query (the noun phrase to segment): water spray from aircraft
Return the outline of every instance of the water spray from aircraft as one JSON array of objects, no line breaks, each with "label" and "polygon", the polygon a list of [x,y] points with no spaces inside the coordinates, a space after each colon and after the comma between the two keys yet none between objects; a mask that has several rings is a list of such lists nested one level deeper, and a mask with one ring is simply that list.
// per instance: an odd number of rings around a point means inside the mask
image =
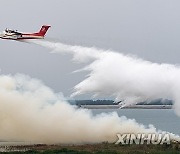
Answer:
[{"label": "water spray from aircraft", "polygon": [[[15,76],[7,75],[0,75],[0,122],[0,138],[4,141],[23,141],[35,143],[65,143],[69,144],[90,143],[97,143],[105,141],[112,142],[116,142],[117,138],[116,134],[131,133],[159,133],[163,132],[150,125],[147,127],[141,124],[139,124],[134,120],[128,119],[124,116],[120,117],[114,112],[108,114],[104,113],[93,116],[90,110],[83,109],[79,109],[75,106],[70,105],[61,94],[54,93],[50,88],[46,86],[39,80],[30,78],[29,76],[21,75],[20,74]],[[158,93],[150,93],[147,83],[148,81],[153,91],[156,86],[153,84],[151,85],[152,80],[161,87],[164,83],[165,84],[164,88],[168,87],[165,83],[167,78],[163,76],[164,75],[169,75],[168,71],[172,72],[172,79],[178,68],[171,65],[163,65],[155,64],[131,57],[110,51],[105,51],[94,48],[90,48],[78,46],[72,46],[58,43],[36,40],[34,43],[50,48],[55,52],[63,52],[73,54],[73,59],[79,62],[85,62],[89,61],[89,65],[83,69],[90,71],[89,76],[75,87],[75,91],[73,95],[83,94],[90,91],[96,95],[113,95],[118,99],[123,98],[132,102],[136,100],[155,98],[161,96],[167,96],[172,97],[173,92],[169,94],[169,89],[162,91],[156,89]],[[158,71],[163,71],[162,77],[162,81],[156,79],[157,75],[152,76],[148,76],[148,69],[152,73],[158,73]],[[179,136],[170,133],[171,139],[180,141]],[[169,86],[174,83],[169,79]],[[139,89],[136,87],[139,83]],[[138,99],[134,97],[138,95]],[[141,76],[137,73],[141,73],[142,77]],[[140,78],[143,82],[141,83]]]},{"label": "water spray from aircraft", "polygon": [[114,96],[118,100],[124,100],[124,105],[128,105],[143,101],[161,98],[170,99],[174,100],[174,107],[176,112],[180,117],[180,98],[179,94],[180,86],[180,67],[175,65],[167,64],[162,64],[154,63],[132,56],[125,55],[120,53],[108,50],[104,50],[79,46],[73,46],[64,44],[57,42],[53,42],[45,40],[39,40],[37,41],[30,41],[30,42],[49,48],[54,52],[59,53],[69,53],[73,55],[73,59],[79,62],[86,62],[92,60],[83,70],[86,70],[90,72],[87,77],[87,78],[74,87],[75,92],[71,95],[74,96],[87,93],[91,93],[95,96]]}]

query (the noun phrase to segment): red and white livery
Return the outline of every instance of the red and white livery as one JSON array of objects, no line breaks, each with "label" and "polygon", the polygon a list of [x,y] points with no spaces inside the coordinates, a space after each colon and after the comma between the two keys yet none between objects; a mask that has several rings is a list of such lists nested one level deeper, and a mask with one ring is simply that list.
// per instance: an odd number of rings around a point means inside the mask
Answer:
[{"label": "red and white livery", "polygon": [[43,25],[40,30],[39,32],[35,33],[25,33],[19,32],[16,30],[5,29],[5,30],[1,35],[0,33],[0,38],[3,39],[17,40],[32,39],[44,39],[46,33],[51,26],[47,25]]}]

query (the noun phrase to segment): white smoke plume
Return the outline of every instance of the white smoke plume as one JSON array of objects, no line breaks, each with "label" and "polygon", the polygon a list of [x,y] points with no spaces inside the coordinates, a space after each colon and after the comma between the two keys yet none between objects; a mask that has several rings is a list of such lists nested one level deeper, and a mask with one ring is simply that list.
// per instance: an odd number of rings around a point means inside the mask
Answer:
[{"label": "white smoke plume", "polygon": [[[8,75],[0,75],[0,137],[1,141],[23,141],[35,143],[65,143],[69,144],[74,143],[74,144],[85,143],[97,143],[105,141],[112,142],[117,141],[116,133],[159,133],[153,126],[146,127],[138,123],[134,120],[128,119],[125,117],[118,117],[117,113],[101,114],[94,116],[92,114],[89,110],[83,109],[79,109],[67,103],[61,94],[57,94],[53,92],[50,88],[46,86],[40,81],[36,79],[33,79],[28,76],[18,74],[14,76]],[[171,139],[179,140],[178,137],[171,134]]]},{"label": "white smoke plume", "polygon": [[95,48],[91,48],[79,46],[75,46],[67,45],[60,43],[56,42],[44,41],[30,41],[32,42],[51,49],[55,52],[62,53],[62,52],[67,53],[73,54],[73,59],[80,62],[85,62],[89,60],[93,60],[89,65],[84,68],[84,70],[88,70],[90,72],[87,77],[87,78],[74,87],[75,92],[71,95],[73,96],[82,94],[87,93],[91,93],[95,96],[114,96],[118,100],[124,100],[124,105],[128,105],[143,101],[161,98],[170,99],[174,100],[174,107],[176,112],[180,117],[180,97],[179,93],[180,89],[180,67],[178,66],[167,64],[161,64],[149,62],[133,56],[128,56],[117,52],[111,51],[100,50]]}]

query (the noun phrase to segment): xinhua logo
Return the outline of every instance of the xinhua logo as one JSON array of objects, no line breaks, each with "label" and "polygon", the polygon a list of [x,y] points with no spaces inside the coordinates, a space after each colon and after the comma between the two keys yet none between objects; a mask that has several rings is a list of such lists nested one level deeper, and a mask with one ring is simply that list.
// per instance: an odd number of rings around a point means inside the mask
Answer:
[{"label": "xinhua logo", "polygon": [[114,144],[135,144],[133,143],[138,144],[170,144],[170,135],[168,134],[117,134],[118,139],[116,143]]}]

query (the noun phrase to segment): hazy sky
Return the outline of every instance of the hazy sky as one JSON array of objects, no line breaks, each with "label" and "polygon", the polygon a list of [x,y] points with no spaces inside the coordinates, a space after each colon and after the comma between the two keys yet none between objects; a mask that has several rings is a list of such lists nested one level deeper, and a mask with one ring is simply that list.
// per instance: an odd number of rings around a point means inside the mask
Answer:
[{"label": "hazy sky", "polygon": [[[180,64],[180,8],[180,0],[51,0],[31,0],[27,1],[23,0],[0,0],[1,4],[0,15],[0,30],[2,31],[6,28],[18,29],[20,31],[30,32],[39,31],[42,24],[48,24],[52,26],[48,32],[46,37],[57,39],[68,44],[74,44],[86,46],[94,46],[105,49],[111,49],[128,54],[134,54],[144,59],[160,63],[167,63]],[[38,46],[30,44],[12,41],[0,40],[0,66],[2,74],[13,74],[20,73],[27,74],[33,77],[41,79],[44,83],[52,88],[57,92],[63,92],[67,96],[71,93],[72,87],[81,81],[85,77],[85,73],[70,74],[71,72],[77,69],[82,65],[72,63],[70,55],[50,54],[48,49]]]}]

